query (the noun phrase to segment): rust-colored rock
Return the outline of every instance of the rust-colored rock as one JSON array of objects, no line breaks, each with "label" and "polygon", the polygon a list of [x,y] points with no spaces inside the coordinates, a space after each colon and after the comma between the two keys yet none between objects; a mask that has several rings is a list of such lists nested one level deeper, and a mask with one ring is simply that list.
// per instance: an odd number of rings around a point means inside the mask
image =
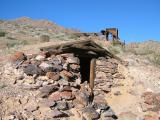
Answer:
[{"label": "rust-colored rock", "polygon": [[52,72],[47,72],[46,76],[50,79],[54,80],[55,81],[59,80],[60,76],[58,73]]},{"label": "rust-colored rock", "polygon": [[159,120],[154,117],[155,116],[147,115],[146,115],[144,119],[145,120]]},{"label": "rust-colored rock", "polygon": [[73,92],[63,91],[65,92],[61,92],[61,96],[63,99],[70,100],[74,99],[76,97],[71,93]]},{"label": "rust-colored rock", "polygon": [[61,93],[59,92],[55,92],[53,93],[49,96],[49,100],[50,99],[54,101],[59,101],[63,98],[61,98]]},{"label": "rust-colored rock", "polygon": [[60,72],[60,76],[66,80],[70,80],[68,79],[73,77],[73,74],[65,70],[64,70]]},{"label": "rust-colored rock", "polygon": [[73,92],[72,91],[72,90],[70,86],[64,86],[62,90],[63,91]]},{"label": "rust-colored rock", "polygon": [[154,100],[154,96],[152,92],[146,92],[143,94],[144,100],[144,102],[149,105],[153,105]]},{"label": "rust-colored rock", "polygon": [[10,60],[13,62],[26,60],[27,59],[26,55],[22,52],[16,52],[15,54],[10,57]]}]

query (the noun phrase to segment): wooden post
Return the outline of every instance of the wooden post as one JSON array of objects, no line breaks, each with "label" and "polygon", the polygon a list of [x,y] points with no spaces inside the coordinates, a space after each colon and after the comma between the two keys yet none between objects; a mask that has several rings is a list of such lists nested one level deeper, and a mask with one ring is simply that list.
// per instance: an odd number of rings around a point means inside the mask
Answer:
[{"label": "wooden post", "polygon": [[95,68],[96,60],[94,57],[92,60],[91,58],[90,67],[90,73],[89,86],[91,90],[91,94],[90,95],[91,101],[93,101],[94,93],[93,94],[94,85],[95,75],[96,77],[95,72]]}]

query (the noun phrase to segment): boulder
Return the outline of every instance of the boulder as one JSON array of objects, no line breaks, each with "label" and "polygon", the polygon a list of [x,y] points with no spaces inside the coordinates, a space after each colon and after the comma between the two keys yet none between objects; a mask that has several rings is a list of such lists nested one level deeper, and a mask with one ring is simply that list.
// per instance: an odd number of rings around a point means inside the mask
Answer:
[{"label": "boulder", "polygon": [[37,75],[43,75],[45,73],[41,70],[43,69],[40,69],[37,65],[33,64],[29,64],[26,68],[23,69],[25,70],[23,70],[25,74],[29,75],[33,75],[32,76],[36,74]]},{"label": "boulder", "polygon": [[60,72],[60,76],[66,80],[68,81],[69,79],[73,77],[73,74],[65,70],[64,70]]},{"label": "boulder", "polygon": [[87,108],[82,109],[82,113],[83,117],[87,120],[94,120],[99,118],[100,116],[96,110],[94,108],[90,107],[85,107]]},{"label": "boulder", "polygon": [[62,64],[61,60],[57,58],[57,57],[52,55],[50,60],[49,60],[52,64],[57,65],[61,65]]},{"label": "boulder", "polygon": [[53,70],[54,72],[58,72],[62,71],[63,67],[62,65],[53,65]]},{"label": "boulder", "polygon": [[48,72],[49,71],[53,71],[53,65],[50,64],[46,62],[42,62],[39,66],[43,71]]},{"label": "boulder", "polygon": [[41,55],[37,55],[35,58],[36,60],[41,61],[45,60],[45,56]]},{"label": "boulder", "polygon": [[27,60],[27,56],[22,52],[16,52],[15,54],[10,57],[11,62],[15,62],[13,63],[17,62],[20,62],[24,60]]},{"label": "boulder", "polygon": [[63,101],[58,101],[56,105],[56,108],[59,110],[67,110],[68,109],[68,105],[67,102]]},{"label": "boulder", "polygon": [[49,99],[53,100],[54,101],[59,101],[63,98],[61,98],[61,93],[57,91],[57,92],[52,93],[49,97]]},{"label": "boulder", "polygon": [[65,92],[61,92],[61,97],[66,100],[71,100],[75,98],[75,96],[71,93],[73,92],[63,91]]}]

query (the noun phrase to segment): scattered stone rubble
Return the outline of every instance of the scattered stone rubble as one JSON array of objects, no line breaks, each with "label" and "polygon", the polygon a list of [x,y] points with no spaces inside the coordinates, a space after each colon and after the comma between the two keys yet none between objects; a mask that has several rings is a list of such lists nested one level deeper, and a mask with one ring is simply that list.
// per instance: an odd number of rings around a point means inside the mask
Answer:
[{"label": "scattered stone rubble", "polygon": [[144,100],[144,101],[141,105],[143,112],[149,111],[158,112],[160,111],[160,93],[146,92],[144,93],[143,93],[142,97]]},{"label": "scattered stone rubble", "polygon": [[160,118],[160,93],[146,92],[144,92],[141,97],[143,98],[143,101],[141,103],[141,107],[143,112],[145,113],[144,120],[159,120]]},{"label": "scattered stone rubble", "polygon": [[[15,75],[13,84],[19,87],[28,91],[33,91],[35,95],[34,99],[30,98],[26,100],[24,98],[20,99],[20,105],[22,105],[23,111],[22,109],[18,111],[19,113],[6,116],[7,119],[16,120],[26,119],[35,120],[47,120],[55,118],[58,120],[61,119],[66,118],[65,120],[75,119],[84,120],[94,120],[98,119],[107,120],[111,120],[118,119],[114,112],[111,108],[107,103],[104,97],[105,94],[110,91],[112,85],[114,85],[114,79],[123,79],[124,77],[118,71],[118,65],[117,61],[111,58],[107,59],[102,57],[96,60],[96,75],[94,93],[94,98],[92,103],[90,103],[90,92],[87,81],[82,82],[80,71],[80,62],[79,58],[74,56],[74,54],[70,53],[63,54],[57,55],[51,55],[47,52],[42,52],[38,54],[28,55],[27,56],[21,52],[16,52],[11,58],[11,63],[6,65],[4,71],[5,76],[10,76],[10,78]],[[20,119],[17,114],[22,114]]]}]

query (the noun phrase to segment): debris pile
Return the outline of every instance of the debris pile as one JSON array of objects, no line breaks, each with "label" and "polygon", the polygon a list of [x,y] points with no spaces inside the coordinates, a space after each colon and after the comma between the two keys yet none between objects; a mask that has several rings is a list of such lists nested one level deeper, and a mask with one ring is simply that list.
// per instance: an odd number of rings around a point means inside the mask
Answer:
[{"label": "debris pile", "polygon": [[144,93],[143,93],[142,97],[144,100],[142,104],[141,102],[141,105],[143,112],[150,111],[159,112],[160,108],[160,93],[146,92]]},{"label": "debris pile", "polygon": [[[123,79],[123,77],[118,71],[118,66],[117,61],[111,58],[106,58],[102,57],[96,60],[96,75],[94,93],[94,97],[93,101],[90,101],[90,89],[88,86],[88,81],[83,81],[81,76],[80,65],[81,60],[72,53],[68,53],[56,55],[51,55],[47,52],[42,51],[38,54],[25,55],[24,53],[20,52],[15,53],[11,58],[11,62],[10,67],[6,65],[4,71],[5,75],[10,77],[15,76],[14,82],[15,86],[21,87],[23,89],[28,90],[34,92],[36,101],[34,101],[31,99],[27,100],[27,101],[23,108],[24,112],[29,112],[30,116],[33,115],[35,119],[39,119],[40,116],[41,119],[52,118],[60,118],[66,117],[69,119],[87,119],[85,120],[94,119],[117,119],[115,114],[107,103],[104,96],[106,92],[109,92],[111,87],[114,83],[114,79]],[[39,115],[38,117],[34,114],[38,111]],[[23,106],[23,101],[19,103]],[[23,113],[21,109],[20,112]],[[13,117],[16,119],[16,116]]]}]

